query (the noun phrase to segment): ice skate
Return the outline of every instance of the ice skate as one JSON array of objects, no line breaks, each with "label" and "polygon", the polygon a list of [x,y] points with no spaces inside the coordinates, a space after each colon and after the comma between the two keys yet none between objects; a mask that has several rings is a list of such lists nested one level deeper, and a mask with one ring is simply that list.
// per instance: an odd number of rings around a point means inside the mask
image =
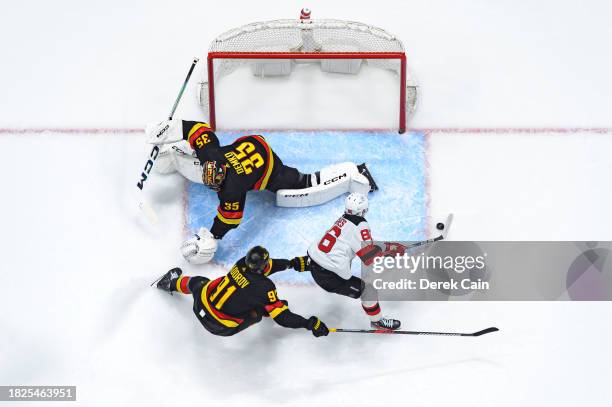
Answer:
[{"label": "ice skate", "polygon": [[400,328],[401,324],[399,320],[388,318],[383,317],[379,320],[374,322],[374,321],[371,322],[371,326],[374,330],[375,329],[396,330]]},{"label": "ice skate", "polygon": [[176,290],[175,285],[177,280],[181,275],[183,271],[179,268],[173,268],[166,273],[157,283],[156,288],[166,291],[171,294]]}]

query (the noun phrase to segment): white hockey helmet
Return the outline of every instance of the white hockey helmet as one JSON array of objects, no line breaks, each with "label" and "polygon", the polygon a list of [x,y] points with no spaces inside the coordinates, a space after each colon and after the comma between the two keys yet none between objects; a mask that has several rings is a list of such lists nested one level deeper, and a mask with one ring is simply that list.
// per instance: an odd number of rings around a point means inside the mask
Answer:
[{"label": "white hockey helmet", "polygon": [[361,193],[350,193],[345,200],[345,213],[353,215],[362,216],[362,217],[367,213],[369,205],[367,196]]}]

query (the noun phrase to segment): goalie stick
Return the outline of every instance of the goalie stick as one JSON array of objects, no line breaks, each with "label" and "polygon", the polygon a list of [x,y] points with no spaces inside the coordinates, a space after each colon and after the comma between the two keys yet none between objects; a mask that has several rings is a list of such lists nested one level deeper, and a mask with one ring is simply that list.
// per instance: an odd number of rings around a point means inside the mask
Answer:
[{"label": "goalie stick", "polygon": [[[159,154],[159,145],[154,145],[151,150],[140,176],[140,179],[137,184],[139,190],[139,194],[137,199],[138,203],[138,207],[152,224],[156,225],[158,223],[158,219],[157,215],[150,204],[145,199],[143,191],[145,184],[153,168],[155,162]],[[199,60],[196,56],[193,60],[187,75],[171,110],[169,115],[168,120],[172,120],[173,117],[186,87],[196,65]]]},{"label": "goalie stick", "polygon": [[499,331],[499,329],[495,327],[490,327],[476,332],[470,333],[446,332],[415,331],[409,331],[391,330],[377,329],[373,330],[361,329],[351,329],[333,328],[329,328],[329,332],[344,333],[359,333],[382,334],[393,334],[416,335],[443,336],[452,336],[475,337],[481,336],[490,333]]}]

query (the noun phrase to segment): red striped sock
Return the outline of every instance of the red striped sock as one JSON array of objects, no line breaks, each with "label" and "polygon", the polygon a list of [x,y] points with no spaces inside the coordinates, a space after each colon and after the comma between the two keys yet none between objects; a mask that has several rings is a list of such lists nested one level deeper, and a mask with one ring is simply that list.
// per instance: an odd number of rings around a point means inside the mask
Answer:
[{"label": "red striped sock", "polygon": [[185,276],[181,276],[176,282],[176,288],[178,292],[185,294],[191,294],[191,292],[188,286],[190,278],[191,277]]},{"label": "red striped sock", "polygon": [[366,305],[362,303],[362,306],[367,315],[369,316],[371,321],[377,321],[380,319],[380,315],[381,311],[380,306],[378,302],[377,301],[374,305],[370,306],[366,306]]}]

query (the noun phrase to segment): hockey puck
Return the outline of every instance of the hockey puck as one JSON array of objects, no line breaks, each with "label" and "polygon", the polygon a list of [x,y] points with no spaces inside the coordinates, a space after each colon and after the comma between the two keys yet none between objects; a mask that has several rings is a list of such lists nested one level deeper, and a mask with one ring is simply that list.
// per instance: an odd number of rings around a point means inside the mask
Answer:
[{"label": "hockey puck", "polygon": [[437,223],[436,228],[439,230],[444,230],[445,226],[442,222],[438,222],[440,223]]}]

